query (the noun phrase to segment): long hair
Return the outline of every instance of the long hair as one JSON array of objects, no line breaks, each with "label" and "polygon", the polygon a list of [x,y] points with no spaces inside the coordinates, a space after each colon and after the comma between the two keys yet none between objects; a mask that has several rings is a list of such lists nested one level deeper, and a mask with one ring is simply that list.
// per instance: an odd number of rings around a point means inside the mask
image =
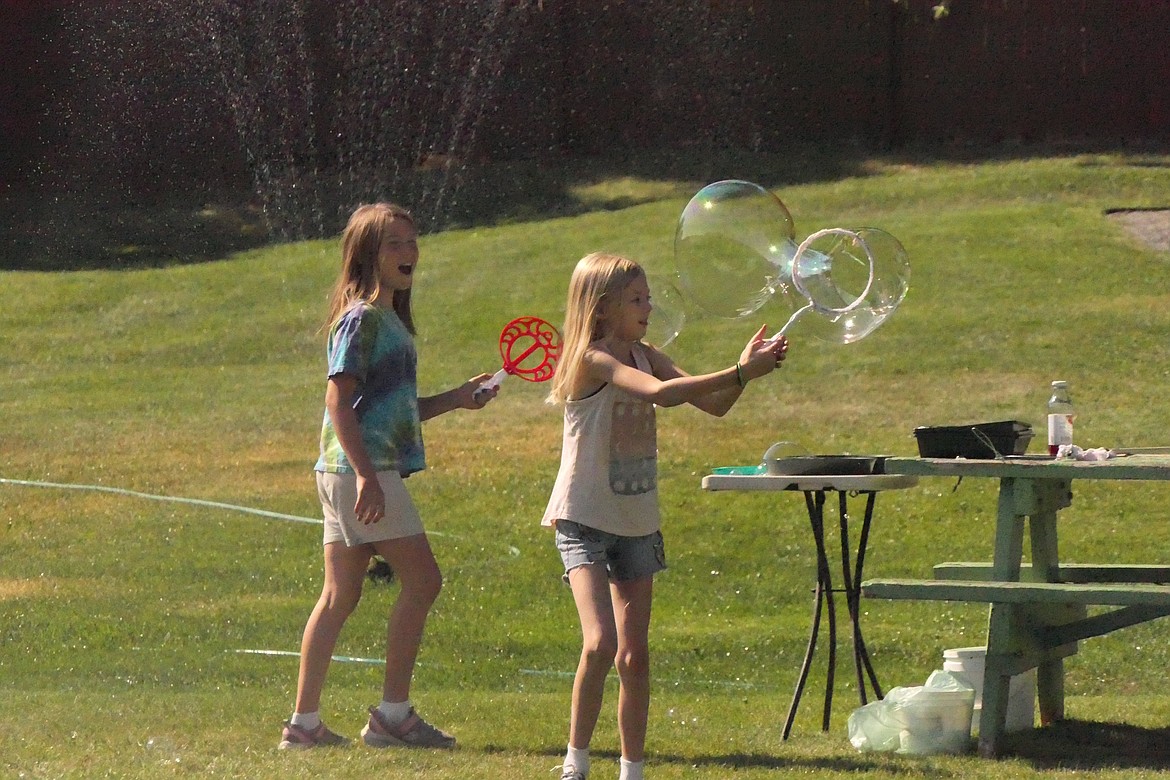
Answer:
[{"label": "long hair", "polygon": [[620,256],[604,253],[592,253],[582,258],[574,268],[569,284],[563,333],[563,349],[546,402],[553,404],[563,403],[568,397],[583,363],[583,358],[590,344],[605,336],[599,321],[600,308],[608,301],[617,302],[627,286],[645,273],[636,262]]},{"label": "long hair", "polygon": [[[359,300],[372,304],[381,292],[380,279],[379,254],[389,224],[400,219],[415,225],[412,215],[405,208],[391,203],[380,202],[360,206],[353,212],[342,234],[342,259],[341,270],[331,294],[328,317],[325,327],[327,331]],[[393,291],[392,308],[412,335],[416,333],[411,310],[411,289]]]}]

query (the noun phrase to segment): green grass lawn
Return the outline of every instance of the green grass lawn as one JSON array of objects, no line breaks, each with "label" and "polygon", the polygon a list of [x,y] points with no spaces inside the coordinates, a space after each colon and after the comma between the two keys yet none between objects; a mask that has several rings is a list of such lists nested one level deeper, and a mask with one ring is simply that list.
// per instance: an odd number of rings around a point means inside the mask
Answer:
[{"label": "green grass lawn", "polygon": [[[284,517],[96,490],[0,485],[0,776],[29,778],[150,777],[551,777],[566,742],[569,693],[579,645],[575,615],[549,532],[538,525],[557,465],[561,413],[543,403],[543,388],[511,379],[486,411],[449,414],[426,424],[429,470],[409,480],[447,579],[422,648],[413,697],[424,715],[460,737],[456,754],[334,750],[287,756],[274,750],[295,692],[298,638],[321,581],[320,533],[317,504],[312,478],[324,389],[322,317],[340,253],[333,240],[274,246],[207,263],[136,271],[0,272],[6,305],[0,311],[0,478],[120,489],[260,509]],[[659,418],[661,491],[670,568],[658,580],[652,638],[655,684],[648,743],[648,776],[657,778],[874,777],[1026,778],[1071,776],[1089,767],[1102,777],[1168,776],[1170,703],[1164,682],[1170,651],[1160,622],[1085,642],[1066,664],[1069,726],[1020,736],[1006,761],[860,754],[847,743],[845,723],[858,698],[843,654],[831,732],[819,732],[819,662],[790,740],[779,736],[807,636],[814,558],[799,497],[702,492],[699,479],[714,466],[753,464],[774,440],[798,440],[812,452],[914,455],[913,427],[1018,418],[1036,425],[1038,451],[1050,380],[1068,379],[1079,411],[1077,439],[1083,446],[1167,445],[1165,387],[1170,370],[1170,256],[1140,246],[1105,217],[1106,208],[1167,206],[1170,156],[1117,153],[969,164],[873,159],[848,178],[789,186],[767,180],[794,213],[799,237],[826,226],[880,226],[904,242],[913,266],[910,293],[896,314],[868,339],[846,348],[803,337],[797,324],[785,368],[751,386],[731,415],[717,421],[689,408],[663,410]],[[422,393],[498,367],[495,338],[505,321],[526,313],[560,321],[570,268],[586,252],[609,249],[661,268],[670,262],[674,225],[694,183],[620,179],[612,194],[633,207],[425,236],[416,294]],[[923,576],[935,562],[989,556],[996,485],[924,479],[916,488],[881,495],[866,566],[872,576]],[[1106,486],[1085,482],[1060,520],[1063,560],[1165,564],[1167,485]],[[982,644],[987,610],[957,605],[865,602],[864,627],[884,687],[921,684],[947,648]],[[332,728],[354,736],[380,691],[381,638],[393,586],[371,585],[339,643],[322,710]],[[730,365],[758,322],[694,318],[669,350],[683,367],[699,373]],[[615,684],[594,742],[594,777],[616,777]],[[760,317],[777,327],[787,314],[769,306]],[[1111,729],[1073,728],[1083,720],[1122,724]],[[604,203],[607,187],[595,183],[587,196]]]}]

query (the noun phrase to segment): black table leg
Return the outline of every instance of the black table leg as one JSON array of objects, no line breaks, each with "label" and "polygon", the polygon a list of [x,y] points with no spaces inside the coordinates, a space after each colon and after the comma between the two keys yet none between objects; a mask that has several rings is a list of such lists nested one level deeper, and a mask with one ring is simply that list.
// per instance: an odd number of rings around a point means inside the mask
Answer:
[{"label": "black table leg", "polygon": [[[861,598],[860,585],[863,580],[863,568],[876,498],[876,492],[868,492],[861,534],[858,545],[852,591],[855,652],[864,664],[876,700],[881,700],[884,696],[865,643],[860,624],[860,606]],[[861,684],[861,703],[866,705],[865,687]]]},{"label": "black table leg", "polygon": [[846,494],[839,491],[839,534],[842,574],[842,584],[847,607],[853,630],[854,666],[862,705],[866,703],[866,685],[858,641],[858,606],[854,597],[853,578],[851,570],[848,527],[849,519]]},{"label": "black table leg", "polygon": [[782,733],[782,739],[787,739],[790,735],[795,717],[809,672],[816,646],[822,611],[822,589],[821,584],[818,580],[814,589],[812,627],[804,658],[800,670]]},{"label": "black table leg", "polygon": [[[789,737],[815,653],[822,617],[827,616],[829,635],[825,693],[822,717],[822,731],[829,731],[836,664],[836,616],[832,578],[825,541],[824,517],[825,491],[804,491],[806,506],[817,552],[817,578],[814,590],[814,607],[809,639],[782,734],[783,740]],[[848,524],[847,492],[838,490],[839,532],[840,538],[843,591],[852,626],[854,659],[861,705],[867,704],[866,676],[878,700],[883,696],[864,641],[860,626],[860,584],[862,580],[864,556],[873,514],[876,492],[866,491],[867,501],[856,557],[851,566]]]},{"label": "black table leg", "polygon": [[864,706],[868,701],[866,676],[877,700],[884,698],[866,646],[860,624],[860,584],[863,580],[864,557],[876,498],[876,492],[868,492],[860,537],[852,573],[849,558],[850,552],[848,536],[848,515],[845,492],[839,492],[840,507],[840,537],[843,586],[852,625],[854,658],[860,703]]},{"label": "black table leg", "polygon": [[829,660],[823,716],[823,730],[827,731],[831,712],[831,694],[835,669],[836,623],[830,572],[824,542],[823,508],[825,501],[825,491],[804,491],[806,506],[817,551],[817,578],[814,590],[814,608],[809,639],[782,735],[783,740],[789,736],[811,666],[817,643],[822,616],[827,612],[829,628]]}]

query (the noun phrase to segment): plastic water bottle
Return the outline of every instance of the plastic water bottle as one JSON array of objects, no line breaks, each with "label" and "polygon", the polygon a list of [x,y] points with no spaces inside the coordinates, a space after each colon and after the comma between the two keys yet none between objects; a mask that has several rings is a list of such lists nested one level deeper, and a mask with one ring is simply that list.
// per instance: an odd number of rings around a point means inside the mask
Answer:
[{"label": "plastic water bottle", "polygon": [[1073,427],[1076,415],[1069,393],[1067,380],[1056,380],[1051,383],[1052,394],[1047,403],[1048,449],[1050,455],[1056,455],[1061,445],[1071,445],[1073,440]]}]

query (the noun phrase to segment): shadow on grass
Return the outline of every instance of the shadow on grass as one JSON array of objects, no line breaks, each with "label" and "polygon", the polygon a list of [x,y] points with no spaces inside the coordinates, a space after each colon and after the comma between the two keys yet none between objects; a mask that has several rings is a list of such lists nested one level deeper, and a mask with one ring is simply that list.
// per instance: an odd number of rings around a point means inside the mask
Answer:
[{"label": "shadow on grass", "polygon": [[689,757],[655,754],[654,761],[676,763],[700,767],[716,767],[738,770],[754,768],[765,769],[799,769],[830,773],[857,774],[880,771],[883,775],[899,775],[936,778],[957,776],[955,772],[948,772],[934,763],[924,763],[899,760],[903,757],[869,754],[844,757],[785,757],[763,754],[730,753],[726,755]]},{"label": "shadow on grass", "polygon": [[[885,165],[924,165],[939,162],[976,162],[1095,152],[1121,152],[1134,164],[1166,165],[1160,149],[1112,149],[1100,147],[955,146],[910,148],[887,153],[856,144],[795,145],[779,154],[699,147],[687,149],[619,149],[599,158],[561,157],[473,164],[454,160],[444,169],[421,166],[400,176],[391,192],[378,195],[412,207],[444,190],[441,215],[421,218],[423,232],[540,220],[597,211],[616,210],[666,198],[687,198],[708,182],[739,177],[772,188],[874,175]],[[286,194],[312,192],[299,207],[283,193],[256,193],[238,185],[210,193],[206,187],[175,187],[160,197],[136,197],[131,193],[81,189],[65,193],[34,188],[0,197],[0,269],[54,271],[159,267],[220,259],[236,252],[288,240],[337,237],[353,205],[336,193],[337,172],[321,171],[313,181],[289,181]],[[370,181],[382,178],[371,171]]]},{"label": "shadow on grass", "polygon": [[[792,754],[783,756],[760,753],[732,753],[717,755],[684,755],[655,752],[647,758],[651,764],[679,764],[687,767],[722,768],[730,770],[761,769],[801,769],[815,772],[855,774],[880,771],[884,774],[934,778],[956,776],[933,763],[906,760],[902,756],[874,753],[840,757],[815,757]],[[595,758],[602,758],[616,763],[620,757],[619,751],[601,750],[590,753]],[[558,761],[564,757],[564,750],[547,749],[542,752],[553,761]],[[485,752],[508,752],[503,748],[488,746]]]},{"label": "shadow on grass", "polygon": [[1129,768],[1165,769],[1170,766],[1170,728],[1149,728],[1125,724],[1064,720],[1045,727],[1008,735],[1003,746],[1005,756],[1028,762],[1039,769],[1087,770]]},{"label": "shadow on grass", "polygon": [[[1107,769],[1162,770],[1170,767],[1170,728],[1152,728],[1113,723],[1066,720],[1048,726],[1007,735],[1002,746],[1002,758],[1028,763],[1038,770],[1090,771]],[[731,753],[719,755],[683,755],[655,752],[652,757],[654,763],[672,763],[700,767],[724,767],[735,770],[752,768],[769,769],[800,769],[845,773],[860,773],[879,770],[888,774],[939,777],[954,775],[933,762],[923,763],[919,757],[873,753],[834,757],[820,757],[758,753]],[[563,758],[563,749],[549,749],[541,751],[552,760]],[[594,755],[615,761],[621,756],[615,751],[596,751]],[[489,745],[487,752],[505,751]]]},{"label": "shadow on grass", "polygon": [[[53,271],[144,268],[210,261],[259,246],[307,238],[337,237],[354,205],[340,191],[337,171],[321,170],[308,179],[303,172],[282,177],[270,171],[268,192],[253,191],[238,185],[210,192],[207,186],[175,186],[160,196],[134,195],[92,179],[67,193],[33,186],[22,192],[0,196],[0,269]],[[597,211],[612,211],[670,197],[687,198],[703,185],[721,178],[743,178],[773,187],[859,175],[869,154],[858,148],[807,148],[781,155],[728,150],[620,150],[601,158],[554,156],[537,159],[475,163],[447,159],[442,166],[427,164],[395,174],[393,191],[370,193],[363,200],[390,199],[414,210],[422,232],[533,221]],[[385,171],[372,170],[361,176],[347,171],[348,177],[373,182],[384,181]],[[441,202],[439,214],[428,213],[427,203]]]}]

